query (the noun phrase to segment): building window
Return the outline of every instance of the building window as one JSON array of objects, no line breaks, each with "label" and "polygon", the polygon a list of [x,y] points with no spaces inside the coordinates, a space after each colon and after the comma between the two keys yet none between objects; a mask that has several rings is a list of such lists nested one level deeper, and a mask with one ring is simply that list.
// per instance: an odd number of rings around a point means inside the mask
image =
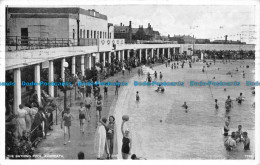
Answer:
[{"label": "building window", "polygon": [[82,38],[82,29],[80,29],[80,37],[78,38]]},{"label": "building window", "polygon": [[89,38],[89,30],[87,30],[87,38]]},{"label": "building window", "polygon": [[73,29],[73,39],[75,39],[75,29]]},{"label": "building window", "polygon": [[100,38],[102,38],[102,32],[100,30]]},{"label": "building window", "polygon": [[96,31],[94,31],[94,37],[92,38],[96,38]]},{"label": "building window", "polygon": [[83,30],[83,38],[85,38],[85,30]]},{"label": "building window", "polygon": [[104,32],[105,36],[104,34],[104,38],[106,38],[106,32]]},{"label": "building window", "polygon": [[110,36],[110,40],[111,38],[111,33],[109,34]]}]

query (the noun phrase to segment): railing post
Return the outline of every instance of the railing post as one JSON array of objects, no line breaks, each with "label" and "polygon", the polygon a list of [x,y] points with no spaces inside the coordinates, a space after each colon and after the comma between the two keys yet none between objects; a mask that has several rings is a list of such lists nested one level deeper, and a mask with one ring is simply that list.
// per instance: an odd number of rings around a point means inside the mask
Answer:
[{"label": "railing post", "polygon": [[49,48],[49,41],[47,37],[47,48]]},{"label": "railing post", "polygon": [[18,50],[18,36],[16,36],[16,50]]},{"label": "railing post", "polygon": [[56,37],[55,40],[55,47],[57,47],[56,42]]},{"label": "railing post", "polygon": [[62,46],[60,47],[63,47],[63,37],[62,40]]}]

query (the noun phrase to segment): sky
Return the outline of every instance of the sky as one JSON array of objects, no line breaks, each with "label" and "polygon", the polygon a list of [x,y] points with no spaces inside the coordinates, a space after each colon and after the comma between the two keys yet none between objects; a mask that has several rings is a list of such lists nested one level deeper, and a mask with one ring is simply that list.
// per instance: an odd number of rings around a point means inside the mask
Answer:
[{"label": "sky", "polygon": [[206,6],[202,5],[198,6],[176,5],[99,5],[101,6],[96,5],[92,6],[79,6],[86,9],[94,9],[99,12],[108,16],[108,22],[119,25],[121,22],[125,25],[129,25],[129,21],[132,21],[132,26],[137,28],[140,24],[145,28],[150,23],[154,30],[159,31],[161,35],[171,35],[169,36],[178,35],[193,35],[197,38],[207,38],[213,40],[220,39],[224,39],[224,35],[228,35],[228,40],[240,40],[240,33],[242,41],[246,41],[249,42],[248,36],[253,36],[254,32],[247,32],[250,31],[255,31],[255,21],[255,6],[251,5],[235,6],[225,5]]}]

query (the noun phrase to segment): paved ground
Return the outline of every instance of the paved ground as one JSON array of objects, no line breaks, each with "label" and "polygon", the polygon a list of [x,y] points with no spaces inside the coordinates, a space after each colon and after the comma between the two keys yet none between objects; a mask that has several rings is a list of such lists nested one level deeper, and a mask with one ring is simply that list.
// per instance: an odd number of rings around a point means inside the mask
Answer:
[{"label": "paved ground", "polygon": [[[42,159],[73,159],[77,159],[77,153],[81,151],[85,153],[85,159],[96,159],[94,151],[94,139],[96,127],[96,116],[95,105],[92,104],[91,111],[91,119],[89,123],[85,123],[85,135],[80,134],[78,114],[79,104],[81,101],[81,99],[77,99],[75,102],[75,93],[72,89],[72,102],[71,113],[75,119],[72,121],[71,132],[71,142],[64,146],[63,133],[63,129],[61,129],[61,116],[58,117],[58,125],[54,124],[53,130],[50,136],[47,136],[47,139],[43,140],[38,146],[35,154]],[[102,116],[106,117],[110,114],[114,114],[114,107],[118,97],[119,97],[123,87],[120,87],[119,92],[119,96],[115,96],[115,87],[108,87],[108,96],[103,98],[103,105]],[[137,73],[137,68],[134,68],[129,76],[128,70],[123,77],[121,72],[116,74],[112,77],[102,81],[105,82],[110,81],[108,82],[124,81],[126,82]],[[103,87],[101,87],[101,93],[103,96]],[[92,95],[92,101],[94,104],[94,99]]]}]

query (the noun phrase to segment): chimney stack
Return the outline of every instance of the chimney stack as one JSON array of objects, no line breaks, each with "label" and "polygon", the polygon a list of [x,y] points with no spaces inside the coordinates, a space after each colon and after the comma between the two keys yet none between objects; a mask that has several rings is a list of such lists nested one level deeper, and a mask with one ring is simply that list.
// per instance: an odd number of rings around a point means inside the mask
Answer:
[{"label": "chimney stack", "polygon": [[129,27],[131,27],[131,21],[129,21]]},{"label": "chimney stack", "polygon": [[225,35],[225,43],[227,43],[227,37],[229,36]]},{"label": "chimney stack", "polygon": [[121,21],[120,26],[122,26],[122,22]]}]

